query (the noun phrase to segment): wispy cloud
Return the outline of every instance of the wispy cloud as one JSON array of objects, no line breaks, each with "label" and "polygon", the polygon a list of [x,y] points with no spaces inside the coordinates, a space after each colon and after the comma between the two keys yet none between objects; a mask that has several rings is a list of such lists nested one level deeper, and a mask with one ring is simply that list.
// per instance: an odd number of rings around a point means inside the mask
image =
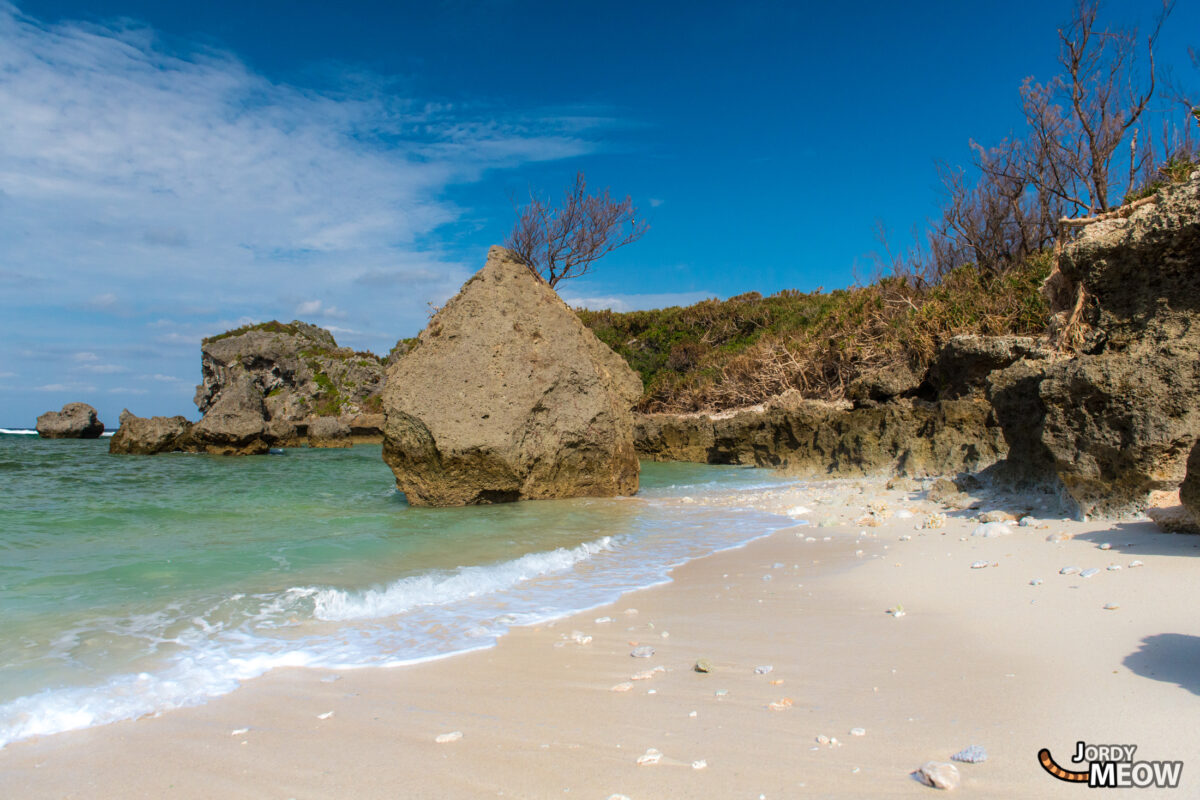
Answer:
[{"label": "wispy cloud", "polygon": [[[271,81],[228,52],[176,42],[166,48],[153,30],[128,20],[110,24],[70,22],[46,24],[0,1],[0,253],[0,358],[32,347],[52,328],[55,343],[101,340],[128,348],[137,343],[158,343],[174,362],[151,367],[103,355],[91,372],[116,376],[119,368],[194,372],[200,335],[219,333],[225,320],[287,318],[290,314],[342,321],[351,345],[382,347],[424,325],[428,301],[443,302],[482,261],[483,253],[463,263],[444,248],[446,226],[479,222],[449,197],[448,189],[482,179],[488,172],[595,151],[594,132],[616,124],[609,116],[585,108],[511,110],[400,95],[388,77],[346,73],[344,84],[321,90]],[[182,318],[181,325],[146,329],[148,320]],[[48,366],[41,379],[60,387]]]}]

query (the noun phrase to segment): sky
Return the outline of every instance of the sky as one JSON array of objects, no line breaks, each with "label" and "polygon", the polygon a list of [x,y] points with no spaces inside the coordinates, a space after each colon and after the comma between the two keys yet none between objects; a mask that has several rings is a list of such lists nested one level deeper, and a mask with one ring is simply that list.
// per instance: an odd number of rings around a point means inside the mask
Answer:
[{"label": "sky", "polygon": [[[191,399],[200,375],[200,339],[247,322],[301,319],[331,329],[340,345],[386,353],[398,338],[414,336],[510,231],[516,203],[533,191],[554,199],[584,170],[590,187],[630,197],[651,225],[644,239],[599,261],[591,274],[558,287],[570,304],[620,310],[661,307],[755,291],[834,289],[870,279],[880,224],[898,244],[939,210],[937,163],[968,164],[972,139],[991,145],[1022,128],[1018,90],[1023,78],[1056,74],[1057,28],[1068,19],[1072,0],[985,4],[932,0],[832,3],[611,2],[596,4],[502,0],[163,3],[158,0],[0,0],[0,427],[31,426],[37,415],[74,400],[91,403],[111,428],[123,407],[139,415],[198,415]],[[1200,46],[1200,1],[1182,0],[1168,23],[1155,55],[1184,78],[1200,79],[1187,63],[1187,46]],[[1155,4],[1142,0],[1109,0],[1102,18],[1147,29]]]}]

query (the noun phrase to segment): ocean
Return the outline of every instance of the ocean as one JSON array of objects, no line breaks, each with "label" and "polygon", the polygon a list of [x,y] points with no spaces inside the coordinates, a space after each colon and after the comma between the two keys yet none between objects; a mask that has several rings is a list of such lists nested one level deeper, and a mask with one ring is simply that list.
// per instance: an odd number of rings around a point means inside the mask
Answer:
[{"label": "ocean", "polygon": [[784,480],[764,470],[684,464],[644,463],[637,497],[542,501],[451,509],[409,508],[375,445],[341,449],[289,449],[278,455],[237,458],[197,455],[109,456],[107,439],[49,441],[8,428],[0,431],[0,744],[199,704],[279,665],[341,669],[410,664],[491,646],[511,626],[546,621],[612,602],[624,593],[664,582],[669,568],[715,551],[736,547],[793,523],[789,519],[729,503],[714,508],[690,500],[782,485]]}]

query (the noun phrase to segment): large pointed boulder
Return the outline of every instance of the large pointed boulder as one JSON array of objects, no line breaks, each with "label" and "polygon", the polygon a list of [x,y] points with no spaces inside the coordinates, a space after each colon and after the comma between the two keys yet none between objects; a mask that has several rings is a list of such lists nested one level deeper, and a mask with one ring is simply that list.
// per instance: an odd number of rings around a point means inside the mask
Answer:
[{"label": "large pointed boulder", "polygon": [[452,506],[554,497],[628,495],[638,491],[638,462],[634,446],[632,408],[643,390],[640,379],[619,356],[598,340],[549,286],[503,248],[492,247],[485,266],[432,319],[413,348],[389,368],[383,398],[385,419],[383,456],[411,505]]}]

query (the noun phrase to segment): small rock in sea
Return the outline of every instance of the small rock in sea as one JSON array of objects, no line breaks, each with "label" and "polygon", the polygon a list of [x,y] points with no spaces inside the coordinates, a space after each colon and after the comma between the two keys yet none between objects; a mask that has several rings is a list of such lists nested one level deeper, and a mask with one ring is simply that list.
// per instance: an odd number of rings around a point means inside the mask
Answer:
[{"label": "small rock in sea", "polygon": [[818,735],[814,740],[820,745],[830,745],[830,740],[828,736],[823,735]]},{"label": "small rock in sea", "polygon": [[1140,560],[1136,559],[1129,563],[1130,568],[1142,567],[1145,563]]},{"label": "small rock in sea", "polygon": [[773,665],[759,665],[761,666],[756,666],[754,670],[755,674],[768,674],[773,671]]},{"label": "small rock in sea", "polygon": [[1016,517],[1011,513],[999,510],[993,510],[982,513],[977,517],[978,521],[985,524],[989,523],[998,522],[1015,521]]},{"label": "small rock in sea", "polygon": [[1106,551],[1111,549],[1112,545],[1111,544],[1106,542],[1099,545],[1099,549],[1104,550]]},{"label": "small rock in sea", "polygon": [[1052,543],[1061,543],[1072,539],[1071,535],[1060,531],[1048,535],[1045,541]]},{"label": "small rock in sea", "polygon": [[980,569],[985,568],[989,566],[989,562],[982,560],[973,562],[970,567],[972,569]]},{"label": "small rock in sea", "polygon": [[642,756],[638,757],[637,762],[638,765],[654,765],[660,763],[663,757],[663,754],[655,748],[649,748]]},{"label": "small rock in sea", "polygon": [[992,521],[977,526],[972,532],[972,536],[990,538],[1008,535],[1012,533],[1010,526],[1004,522],[996,521]]},{"label": "small rock in sea", "polygon": [[1080,573],[1080,578],[1089,578],[1094,576],[1101,571],[1097,568],[1088,568]]},{"label": "small rock in sea", "polygon": [[1119,604],[1115,603],[1109,603],[1102,607],[1105,610],[1116,610],[1120,608]]},{"label": "small rock in sea", "polygon": [[638,658],[648,658],[654,655],[655,651],[653,647],[647,645],[643,645],[634,648],[630,653],[631,657]]},{"label": "small rock in sea", "polygon": [[435,743],[442,744],[455,742],[461,740],[463,736],[462,731],[455,731],[438,735],[435,739]]},{"label": "small rock in sea", "polygon": [[317,715],[317,719],[324,720],[331,719],[334,715],[335,711],[330,711]]},{"label": "small rock in sea", "polygon": [[714,665],[706,658],[700,658],[695,662],[694,671],[701,673],[709,673],[714,671]]},{"label": "small rock in sea", "polygon": [[985,747],[978,745],[971,745],[952,755],[951,759],[955,761],[967,763],[981,763],[987,760],[987,753]]},{"label": "small rock in sea", "polygon": [[1035,586],[1040,586],[1044,582],[1039,578],[1035,578],[1030,580],[1030,585]]},{"label": "small rock in sea", "polygon": [[1071,575],[1080,573],[1080,568],[1073,566],[1066,566],[1061,568],[1059,572],[1060,575]]},{"label": "small rock in sea", "polygon": [[853,728],[849,731],[850,735],[859,737],[867,735],[865,729],[860,727],[855,727],[857,728]]},{"label": "small rock in sea", "polygon": [[1118,571],[1122,569],[1121,565],[1117,564],[1111,564],[1107,566],[1107,571]]},{"label": "small rock in sea", "polygon": [[633,688],[633,684],[629,682],[623,682],[615,685],[611,687],[610,691],[615,692],[628,692]]},{"label": "small rock in sea", "polygon": [[696,760],[692,762],[692,768],[695,770],[700,770],[704,769],[708,766],[706,760],[700,759],[702,760]]},{"label": "small rock in sea", "polygon": [[961,780],[959,772],[956,766],[947,762],[928,761],[912,774],[914,778],[928,786],[944,790],[955,790],[960,784]]}]

